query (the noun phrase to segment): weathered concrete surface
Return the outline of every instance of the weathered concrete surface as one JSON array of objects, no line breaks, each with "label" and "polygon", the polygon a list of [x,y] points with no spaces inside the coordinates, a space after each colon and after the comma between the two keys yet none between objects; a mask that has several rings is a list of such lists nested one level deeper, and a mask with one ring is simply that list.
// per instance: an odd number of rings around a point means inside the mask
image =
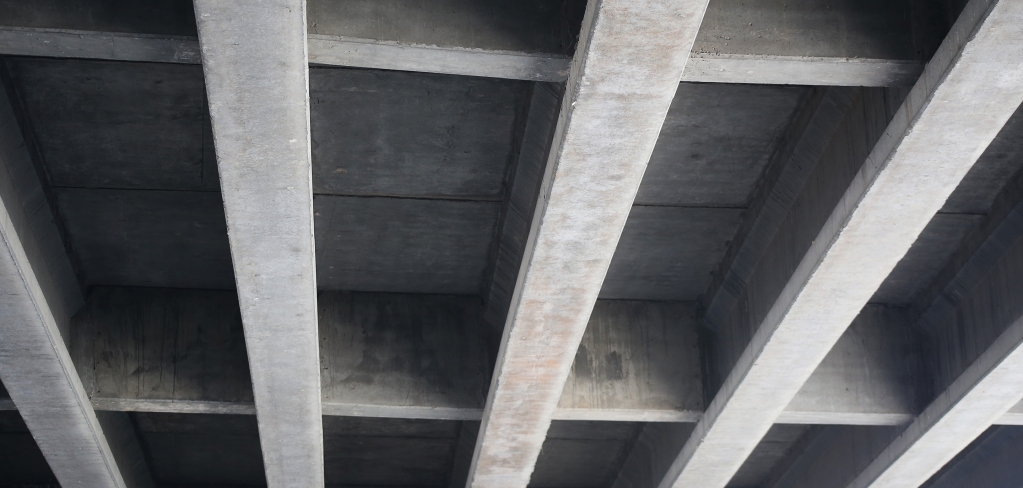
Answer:
[{"label": "weathered concrete surface", "polygon": [[320,288],[333,290],[374,291],[414,293],[478,294],[481,289],[501,204],[494,202],[365,197],[315,196],[317,278]]},{"label": "weathered concrete surface", "polygon": [[1020,20],[1015,5],[1000,3],[986,20],[986,2],[965,13],[930,63],[842,198],[712,402],[696,430],[660,486],[725,486],[758,439],[766,432],[861,309],[1023,100],[1023,70],[1018,45]]},{"label": "weathered concrete surface", "polygon": [[444,418],[443,411],[481,409],[486,395],[486,379],[490,364],[481,326],[481,304],[479,298],[464,296],[410,295],[325,292],[319,296],[319,306],[324,414],[344,414],[333,406],[361,405],[370,416],[385,416],[388,409],[405,410],[422,418],[430,418],[432,412],[437,411],[436,417]]},{"label": "weathered concrete surface", "polygon": [[4,243],[0,257],[0,297],[0,371],[5,387],[58,480],[65,487],[92,487],[143,488],[153,486],[147,474],[137,473],[125,455],[138,455],[138,446],[123,446],[134,440],[133,433],[117,430],[124,426],[98,420],[70,358],[65,342],[69,330],[68,319],[82,303],[81,291],[72,266],[68,259],[41,182],[34,167],[8,95],[9,80],[4,76],[0,102],[0,235]]},{"label": "weathered concrete surface", "polygon": [[672,2],[617,2],[589,3],[566,92],[529,239],[499,353],[467,487],[521,488],[527,485],[618,240],[620,236],[706,8],[706,1]]},{"label": "weathered concrete surface", "polygon": [[[74,317],[69,350],[95,409],[139,412],[255,414],[240,315],[232,291],[93,287],[85,308]],[[490,359],[479,298],[462,296],[321,292],[318,301],[324,415],[460,420],[480,420],[485,400]],[[702,416],[704,399],[694,303],[598,300],[553,418],[563,420],[695,422]],[[902,315],[885,307],[868,307],[841,339],[778,419],[779,423],[891,425],[911,422],[929,396],[920,364],[920,339],[898,321]]]},{"label": "weathered concrete surface", "polygon": [[601,300],[596,303],[553,418],[564,419],[663,421],[696,421],[703,409],[703,398],[697,328],[696,310],[692,303],[644,302]]},{"label": "weathered concrete surface", "polygon": [[271,487],[322,487],[324,482],[323,447],[316,299],[316,275],[310,142],[309,92],[305,0],[271,0],[242,4],[196,0],[195,7],[226,218],[255,398],[267,483]]}]

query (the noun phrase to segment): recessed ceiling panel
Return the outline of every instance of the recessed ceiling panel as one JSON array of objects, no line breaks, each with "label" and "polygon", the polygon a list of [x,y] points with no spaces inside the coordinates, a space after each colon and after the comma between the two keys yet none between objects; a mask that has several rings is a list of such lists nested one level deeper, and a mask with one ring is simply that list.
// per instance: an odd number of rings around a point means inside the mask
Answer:
[{"label": "recessed ceiling panel", "polygon": [[601,298],[660,300],[695,300],[708,286],[712,273],[725,253],[728,242],[733,236],[743,214],[741,209],[634,206],[625,227],[601,290]]},{"label": "recessed ceiling panel", "polygon": [[221,196],[215,192],[58,189],[56,193],[59,211],[63,218],[87,284],[187,288],[234,288],[233,271]]},{"label": "recessed ceiling panel", "polygon": [[203,155],[205,107],[203,74],[200,66],[186,65],[22,58],[13,58],[10,63],[52,185],[58,187],[188,190],[219,189],[215,180],[215,161],[210,158],[205,168]]},{"label": "recessed ceiling panel", "polygon": [[315,200],[315,218],[317,277],[320,288],[336,290],[453,294],[479,294],[499,213],[500,203],[390,198],[317,196]]},{"label": "recessed ceiling panel", "polygon": [[440,197],[500,201],[503,181],[515,147],[515,131],[528,88],[527,82],[392,71],[317,68],[310,71],[311,110],[314,175],[314,191],[319,194]]},{"label": "recessed ceiling panel", "polygon": [[749,85],[681,83],[676,93],[663,126],[636,200],[638,204],[718,206],[734,207],[747,205],[753,188],[767,164],[778,141],[807,90],[803,87]]}]

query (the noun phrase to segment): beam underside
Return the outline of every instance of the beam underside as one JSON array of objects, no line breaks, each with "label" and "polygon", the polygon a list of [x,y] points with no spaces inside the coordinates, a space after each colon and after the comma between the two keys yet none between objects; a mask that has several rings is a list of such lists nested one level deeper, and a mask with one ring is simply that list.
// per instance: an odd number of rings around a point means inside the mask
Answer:
[{"label": "beam underside", "polygon": [[521,488],[527,486],[605,275],[705,11],[707,3],[699,0],[678,2],[589,2],[587,9],[537,207],[507,319],[467,486],[494,488]]},{"label": "beam underside", "polygon": [[267,482],[270,487],[322,487],[324,478],[314,245],[305,1],[287,0],[246,3],[195,0],[195,8],[229,238],[249,364]]}]

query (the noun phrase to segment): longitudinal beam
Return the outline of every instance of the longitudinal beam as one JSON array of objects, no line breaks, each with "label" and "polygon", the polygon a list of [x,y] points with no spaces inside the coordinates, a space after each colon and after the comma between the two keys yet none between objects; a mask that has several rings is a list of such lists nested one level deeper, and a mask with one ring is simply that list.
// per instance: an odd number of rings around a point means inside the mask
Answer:
[{"label": "longitudinal beam", "polygon": [[505,328],[467,486],[482,488],[523,488],[527,485],[610,262],[708,4],[705,0],[606,0],[589,2],[548,162]]},{"label": "longitudinal beam", "polygon": [[267,480],[269,487],[323,487],[323,447],[316,296],[305,4],[304,0],[263,0],[244,2],[194,1],[221,184]]},{"label": "longitudinal beam", "polygon": [[1023,99],[1023,51],[1020,47],[1020,4],[974,1],[968,6],[852,182],[718,392],[695,431],[659,484],[660,488],[689,486],[724,487],[807,379],[964,176]]},{"label": "longitudinal beam", "polygon": [[133,441],[134,431],[120,431],[116,422],[104,422],[124,413],[98,419],[71,359],[65,341],[69,318],[82,304],[82,296],[36,173],[4,85],[0,83],[0,244],[0,375],[8,392],[61,486],[69,488],[131,488],[153,486],[144,467],[138,473],[124,455]]}]

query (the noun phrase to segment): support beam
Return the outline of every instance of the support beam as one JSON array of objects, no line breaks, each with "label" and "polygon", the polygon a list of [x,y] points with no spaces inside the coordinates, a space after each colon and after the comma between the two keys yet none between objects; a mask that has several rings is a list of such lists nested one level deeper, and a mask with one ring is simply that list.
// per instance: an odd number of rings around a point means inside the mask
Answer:
[{"label": "support beam", "polygon": [[467,486],[494,488],[522,488],[527,485],[569,374],[598,294],[704,14],[708,2],[701,0],[661,1],[606,1],[588,3],[551,151],[505,328]]},{"label": "support beam", "polygon": [[[564,82],[568,77],[570,57],[556,54],[488,50],[399,43],[393,41],[312,34],[308,38],[309,60],[311,65],[353,67],[555,82]],[[924,67],[921,61],[912,60],[809,56],[789,56],[731,53],[694,53],[681,78],[685,82],[859,86],[909,86],[915,81]],[[9,27],[0,27],[0,54],[13,55],[146,62],[196,64],[202,62],[196,38],[144,34]]]},{"label": "support beam", "polygon": [[1020,7],[1009,2],[971,2],[841,198],[722,385],[694,433],[658,487],[685,486],[724,487],[845,330],[1015,110],[1023,98],[1023,51],[1019,50]]},{"label": "support beam", "polygon": [[[70,317],[82,303],[81,292],[29,153],[7,90],[0,90],[0,235],[3,245],[0,251],[0,375],[12,402],[16,406],[58,481],[65,487],[90,487],[129,488],[154,486],[141,457],[134,433],[115,421],[117,414],[97,417],[73,364],[66,345]],[[0,73],[4,79],[1,88],[8,87],[6,73]]]},{"label": "support beam", "polygon": [[198,0],[194,3],[235,276],[251,376],[267,482],[270,487],[322,487],[324,482],[322,420],[314,245],[305,0],[262,0],[254,2],[223,2],[215,0]]}]

